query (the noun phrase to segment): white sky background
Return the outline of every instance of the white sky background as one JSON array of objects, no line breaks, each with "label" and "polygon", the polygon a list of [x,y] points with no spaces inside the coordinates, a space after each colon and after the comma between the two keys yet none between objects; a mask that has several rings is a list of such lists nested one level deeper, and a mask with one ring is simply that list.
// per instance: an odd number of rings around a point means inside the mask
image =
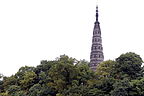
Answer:
[{"label": "white sky background", "polygon": [[[92,38],[93,29],[95,20],[96,0],[0,0],[0,73],[4,74],[5,76],[9,76],[17,72],[19,68],[26,65],[31,66],[35,66],[39,65],[41,60],[53,60],[61,55],[65,54],[71,57],[73,57],[79,60],[81,59],[85,59],[89,61]],[[123,53],[132,51],[140,55],[144,60],[144,37],[144,0],[99,0],[98,4],[99,6],[99,18],[102,34],[103,43],[105,60],[109,59],[113,60]]]}]

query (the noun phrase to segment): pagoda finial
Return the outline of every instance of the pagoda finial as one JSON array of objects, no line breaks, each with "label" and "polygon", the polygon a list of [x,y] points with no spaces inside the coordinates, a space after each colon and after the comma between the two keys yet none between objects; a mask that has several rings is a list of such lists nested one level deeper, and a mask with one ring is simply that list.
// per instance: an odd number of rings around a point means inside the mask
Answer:
[{"label": "pagoda finial", "polygon": [[96,7],[96,22],[98,22],[98,4]]}]

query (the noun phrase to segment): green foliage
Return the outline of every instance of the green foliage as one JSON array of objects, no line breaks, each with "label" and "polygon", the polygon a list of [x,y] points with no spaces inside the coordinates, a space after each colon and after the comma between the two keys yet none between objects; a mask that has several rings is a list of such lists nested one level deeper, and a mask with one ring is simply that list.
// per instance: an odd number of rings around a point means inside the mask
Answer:
[{"label": "green foliage", "polygon": [[112,86],[114,86],[114,90],[112,90],[111,95],[114,96],[131,96],[129,94],[131,91],[131,86],[128,80],[124,79],[125,80],[118,81]]},{"label": "green foliage", "polygon": [[27,72],[23,75],[23,79],[21,81],[20,79],[20,84],[23,89],[25,89],[30,88],[33,84],[34,86],[35,80],[37,77],[37,75],[33,72]]},{"label": "green foliage", "polygon": [[15,85],[11,85],[8,89],[8,94],[12,95],[10,96],[15,96],[15,94],[16,92],[21,90],[21,88],[19,86]]},{"label": "green foliage", "polygon": [[142,62],[142,60],[140,56],[134,53],[128,52],[130,53],[123,54],[118,57],[115,61],[110,60],[100,63],[98,67],[97,68],[96,72],[92,71],[89,67],[89,62],[88,62],[84,60],[79,61],[74,58],[71,58],[65,55],[61,55],[58,59],[57,57],[56,60],[50,61],[45,60],[41,61],[41,64],[36,67],[31,67],[27,66],[21,67],[17,73],[16,74],[9,77],[5,77],[1,75],[0,76],[0,96],[144,96],[144,77],[143,71],[144,73],[144,69],[142,66],[141,68]]},{"label": "green foliage", "polygon": [[17,73],[15,75],[16,79],[17,77],[19,81],[20,80],[24,78],[22,77],[26,74],[25,73],[29,72],[33,72],[35,68],[34,67],[24,66],[26,67],[21,67]]},{"label": "green foliage", "polygon": [[126,77],[130,79],[135,79],[142,76],[141,69],[142,71],[142,67],[141,67],[143,62],[140,56],[134,53],[130,52],[129,53],[123,54],[115,60],[117,61],[116,68],[117,74],[118,74],[120,79],[122,79]]},{"label": "green foliage", "polygon": [[61,56],[61,57],[57,62],[57,64],[56,64],[52,67],[51,68],[49,71],[49,74],[48,74],[53,81],[53,82],[48,83],[48,84],[54,86],[52,87],[56,89],[56,91],[61,92],[66,88],[67,88],[71,85],[73,80],[76,79],[78,71],[77,70],[75,66],[74,67],[75,59],[68,58],[68,57],[64,55],[65,56]]},{"label": "green foliage", "polygon": [[104,96],[104,91],[101,90],[97,88],[93,88],[89,90],[87,94],[87,96]]},{"label": "green foliage", "polygon": [[11,75],[13,76],[8,77],[4,77],[3,80],[3,86],[6,92],[7,89],[8,91],[9,86],[16,85],[17,85],[17,78],[14,77],[16,76]]},{"label": "green foliage", "polygon": [[144,86],[143,88],[144,84],[144,78],[141,78],[137,80],[133,80],[130,82],[132,86],[132,89],[131,96],[143,96],[144,94]]},{"label": "green foliage", "polygon": [[29,95],[32,96],[43,96],[41,95],[42,93],[42,89],[41,91],[42,87],[40,84],[36,84],[30,88],[29,91],[30,92]]},{"label": "green foliage", "polygon": [[112,78],[116,75],[115,72],[116,71],[115,68],[117,62],[110,60],[106,61],[105,61],[100,64],[99,65],[97,69],[96,74],[98,78],[98,79],[111,78]]}]

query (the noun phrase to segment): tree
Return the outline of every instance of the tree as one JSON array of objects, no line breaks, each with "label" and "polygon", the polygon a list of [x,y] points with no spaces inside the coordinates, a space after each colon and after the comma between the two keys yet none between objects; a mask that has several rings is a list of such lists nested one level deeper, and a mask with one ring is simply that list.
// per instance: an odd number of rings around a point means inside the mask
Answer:
[{"label": "tree", "polygon": [[114,90],[111,91],[111,96],[132,96],[128,94],[131,93],[129,92],[133,92],[130,90],[132,90],[131,86],[132,87],[130,83],[129,84],[129,80],[125,79],[123,80],[118,81],[112,86],[114,86]]},{"label": "tree", "polygon": [[21,67],[17,73],[15,74],[16,78],[20,79],[18,80],[23,79],[23,75],[24,77],[25,73],[30,72],[34,72],[35,67],[34,69],[34,67],[24,66],[25,67]]},{"label": "tree", "polygon": [[3,86],[5,90],[8,90],[9,86],[14,85],[18,85],[18,83],[17,78],[13,75],[9,77],[4,77],[3,80]]},{"label": "tree", "polygon": [[143,96],[144,94],[144,86],[143,88],[144,84],[144,77],[136,80],[133,80],[130,82],[132,86],[132,93],[131,91],[130,96]]},{"label": "tree", "polygon": [[12,96],[16,96],[16,93],[21,90],[19,86],[15,85],[11,85],[8,89],[8,94],[10,94]]},{"label": "tree", "polygon": [[112,89],[113,91],[113,85],[115,82],[115,78],[114,78],[116,74],[115,73],[115,68],[116,62],[111,60],[106,60],[108,61],[105,61],[99,64],[95,73],[95,80],[93,80],[93,83],[91,85],[92,88],[97,88],[94,90],[98,90],[98,92],[102,92],[103,94],[100,95],[111,95],[108,93],[110,93]]},{"label": "tree", "polygon": [[138,55],[134,53],[130,52],[125,54],[119,55],[121,56],[116,59],[117,65],[116,63],[116,68],[117,74],[120,76],[117,78],[124,79],[126,77],[130,79],[135,79],[142,76],[143,75],[142,71],[142,67],[141,67],[143,62],[141,57]]},{"label": "tree", "polygon": [[115,67],[117,62],[110,60],[106,61],[105,61],[99,64],[97,68],[96,73],[98,79],[107,78],[113,78],[114,76],[115,74],[116,76],[115,71]]},{"label": "tree", "polygon": [[17,73],[16,74],[9,77],[5,77],[1,75],[0,76],[0,96],[144,96],[144,76],[143,71],[144,73],[144,66],[143,68],[141,67],[142,63],[142,60],[139,55],[129,52],[130,53],[123,54],[119,56],[116,60],[117,61],[108,60],[103,62],[98,65],[96,72],[92,71],[88,65],[90,63],[84,60],[79,61],[73,58],[71,58],[65,55],[61,55],[58,59],[51,61],[44,60],[40,62],[42,63],[36,67],[31,67],[27,66],[21,67]]},{"label": "tree", "polygon": [[73,79],[76,79],[77,74],[77,70],[74,65],[68,63],[58,62],[59,63],[54,66],[49,70],[49,74],[48,74],[52,80],[54,82],[50,82],[49,85],[53,86],[58,92],[61,92],[70,85],[72,84]]},{"label": "tree", "polygon": [[42,86],[40,84],[36,84],[30,88],[29,91],[29,96],[43,96],[42,93]]},{"label": "tree", "polygon": [[20,85],[22,89],[27,89],[34,85],[35,81],[35,80],[37,77],[37,75],[33,72],[26,72],[23,76],[23,80],[20,80]]},{"label": "tree", "polygon": [[103,93],[105,92],[97,88],[92,88],[88,91],[87,95],[84,96],[107,96]]},{"label": "tree", "polygon": [[77,68],[78,72],[77,71],[78,77],[77,76],[78,83],[79,85],[83,84],[81,85],[87,85],[89,80],[94,79],[95,78],[95,74],[94,73],[90,68],[88,64],[89,64],[87,61],[83,60],[79,61],[75,66]]},{"label": "tree", "polygon": [[57,61],[52,61],[42,60],[40,65],[37,66],[34,70],[35,73],[38,74],[42,72],[46,72],[44,73],[47,74],[49,69],[57,63]]}]

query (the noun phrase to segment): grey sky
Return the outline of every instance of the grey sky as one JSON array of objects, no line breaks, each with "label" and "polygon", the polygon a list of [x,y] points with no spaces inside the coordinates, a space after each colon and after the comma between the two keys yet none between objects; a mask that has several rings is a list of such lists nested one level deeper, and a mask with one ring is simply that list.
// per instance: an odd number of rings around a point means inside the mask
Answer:
[{"label": "grey sky", "polygon": [[[95,20],[96,0],[1,0],[0,3],[0,73],[1,73],[7,76],[11,75],[18,71],[19,68],[26,65],[31,66],[35,66],[39,64],[41,60],[52,60],[61,55],[65,54],[71,57],[73,57],[79,60],[81,59],[85,59],[89,61],[89,58],[92,39],[92,34]],[[144,58],[144,47],[143,43],[144,39],[143,37],[144,33],[144,11],[143,13],[144,5],[143,7],[144,1],[142,0],[99,0],[98,4],[99,6],[99,18],[102,34],[104,52],[105,60],[111,59],[113,60],[121,54],[127,52],[131,51],[141,55],[142,58]]]}]

